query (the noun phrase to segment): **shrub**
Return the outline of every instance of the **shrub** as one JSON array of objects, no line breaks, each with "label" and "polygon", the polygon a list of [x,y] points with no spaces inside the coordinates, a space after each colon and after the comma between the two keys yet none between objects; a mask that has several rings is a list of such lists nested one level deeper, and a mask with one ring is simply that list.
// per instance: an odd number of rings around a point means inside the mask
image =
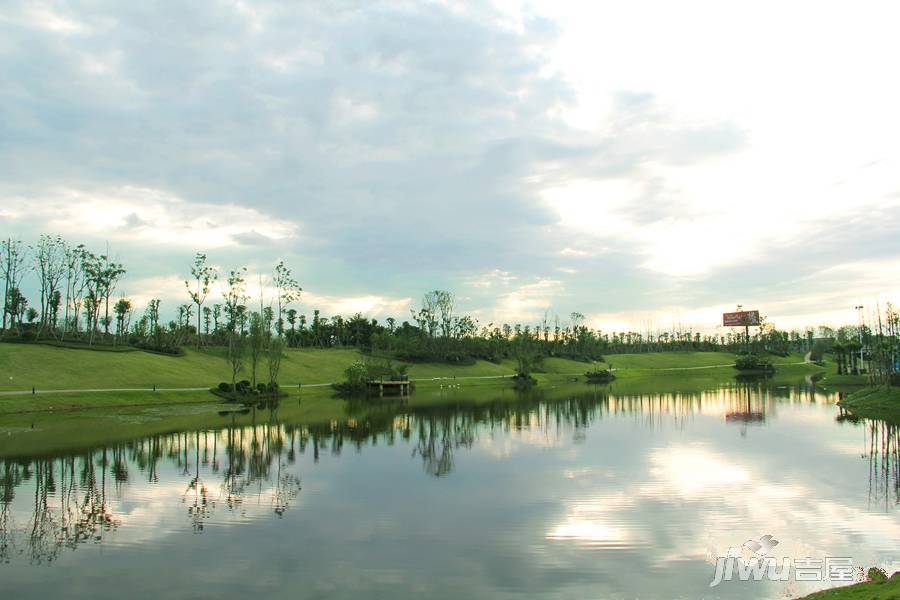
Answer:
[{"label": "shrub", "polygon": [[231,391],[231,384],[226,382],[220,382],[217,387],[219,391],[224,392],[226,393]]},{"label": "shrub", "polygon": [[349,386],[356,388],[364,387],[370,375],[370,367],[361,361],[357,361],[345,370],[346,382]]},{"label": "shrub", "polygon": [[758,370],[765,371],[774,370],[772,363],[768,359],[762,358],[754,354],[739,355],[735,361],[734,367],[739,370]]}]

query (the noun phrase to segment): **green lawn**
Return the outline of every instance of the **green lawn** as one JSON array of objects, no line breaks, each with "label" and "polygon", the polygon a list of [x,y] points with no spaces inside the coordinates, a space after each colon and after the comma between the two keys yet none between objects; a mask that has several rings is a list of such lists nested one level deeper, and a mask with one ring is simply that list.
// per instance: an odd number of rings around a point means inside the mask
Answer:
[{"label": "green lawn", "polygon": [[[43,345],[0,344],[0,390],[28,390],[33,386],[40,390],[84,390],[76,393],[29,396],[0,396],[0,414],[49,410],[57,411],[105,406],[132,406],[216,402],[205,391],[189,392],[90,392],[91,389],[124,388],[207,388],[229,378],[229,367],[224,358],[224,349],[216,348],[200,351],[186,349],[185,356],[168,356],[144,352],[103,352]],[[609,355],[601,366],[614,365],[617,377],[614,387],[648,389],[655,383],[667,389],[709,387],[732,380],[737,372],[730,366],[735,356],[728,353],[668,352],[669,353]],[[365,357],[355,349],[289,349],[282,363],[280,381],[284,389],[296,389],[297,383],[312,384],[340,381],[347,366]],[[515,371],[514,361],[506,360],[499,364],[481,361],[465,366],[427,363],[410,365],[410,375],[423,386],[432,385],[431,378],[469,378],[507,376]],[[537,379],[545,383],[578,376],[593,368],[592,364],[559,358],[546,358]],[[798,379],[822,369],[814,365],[792,364],[803,361],[801,354],[783,358],[775,357],[779,377]],[[469,379],[467,385],[499,383],[491,379]]]},{"label": "green lawn", "polygon": [[879,419],[896,423],[900,423],[900,388],[888,386],[880,386],[876,387],[869,387],[855,391],[842,399],[839,404],[856,416],[866,418]]},{"label": "green lawn", "polygon": [[[198,352],[187,348],[185,356],[175,357],[142,352],[100,352],[43,345],[0,344],[0,390],[48,389],[149,388],[155,384],[159,387],[208,387],[229,378],[229,367],[222,355],[222,349]],[[325,383],[342,380],[344,369],[363,355],[353,349],[288,350],[282,363],[280,379],[286,387],[299,383]],[[606,358],[619,371],[676,369],[730,365],[734,357],[729,353],[670,352],[655,354],[611,355]],[[500,364],[481,361],[469,366],[452,366],[444,364],[412,364],[410,371],[412,378],[493,376],[512,374],[515,364],[508,360]],[[590,364],[558,358],[549,358],[544,361],[544,372],[551,374],[580,374],[592,368]],[[776,363],[801,362],[803,357],[795,355],[784,359],[776,357]]]},{"label": "green lawn", "polygon": [[900,574],[895,573],[887,582],[865,582],[853,585],[835,588],[812,594],[805,597],[800,600],[900,600]]},{"label": "green lawn", "polygon": [[[218,414],[234,408],[206,391],[176,392],[133,391],[100,393],[94,392],[0,397],[0,456],[47,452],[173,431],[219,427],[233,419],[246,425],[254,418],[265,418],[266,411],[255,411],[254,415]],[[618,395],[643,394],[657,391],[690,393],[734,383],[735,369],[728,367],[682,370],[659,370],[726,364],[730,354],[676,353],[663,355],[611,356],[614,365],[632,364],[632,368],[618,367],[618,378],[609,385],[589,386],[578,376],[590,368],[589,364],[554,358],[545,361],[545,372],[535,375],[540,382],[533,390],[544,398],[567,398],[587,390]],[[64,386],[124,387],[153,377],[170,386],[194,386],[205,365],[213,374],[209,381],[222,379],[223,359],[189,351],[186,356],[173,358],[139,352],[116,354],[13,345],[16,364],[28,364],[18,353],[41,363],[30,366],[30,373],[48,383],[55,367]],[[521,399],[506,381],[495,379],[430,380],[430,377],[480,377],[513,372],[512,362],[501,365],[480,362],[472,366],[414,365],[412,373],[421,380],[406,406],[410,409],[432,405],[517,401]],[[286,397],[280,404],[277,417],[285,422],[304,423],[339,421],[349,417],[362,418],[371,411],[386,410],[392,401],[355,404],[335,396],[329,387],[306,388],[301,391],[285,384]],[[305,383],[338,378],[345,365],[360,357],[352,350],[292,350],[284,364],[290,364],[288,373],[304,373]],[[813,365],[782,366],[773,380],[792,384],[817,368]],[[86,383],[72,371],[80,361],[88,364]],[[0,345],[3,360],[10,361],[9,345]],[[110,374],[106,380],[99,377],[101,371]]]},{"label": "green lawn", "polygon": [[[210,387],[224,380],[230,380],[230,368],[218,348],[208,352],[186,349],[185,356],[167,356],[144,352],[98,352],[41,345],[0,344],[0,390],[45,389],[150,388],[155,384],[159,387]],[[281,365],[281,382],[286,386],[294,386],[298,383],[328,383],[342,380],[345,369],[353,362],[362,358],[362,353],[353,349],[287,350]],[[474,365],[454,366],[443,364],[413,364],[410,369],[411,376],[417,378],[509,375],[515,370],[510,360],[500,365],[478,360]],[[584,371],[584,364],[565,361],[573,364],[578,371]]]}]

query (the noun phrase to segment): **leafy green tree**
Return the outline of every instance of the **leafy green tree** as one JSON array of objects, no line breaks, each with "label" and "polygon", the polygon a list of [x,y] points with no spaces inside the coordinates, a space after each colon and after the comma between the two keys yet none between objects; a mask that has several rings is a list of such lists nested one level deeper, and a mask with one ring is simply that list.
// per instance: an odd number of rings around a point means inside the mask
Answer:
[{"label": "leafy green tree", "polygon": [[274,284],[276,289],[276,317],[275,326],[278,336],[281,337],[284,332],[284,326],[283,313],[291,303],[299,300],[302,289],[297,281],[293,278],[291,270],[285,266],[284,261],[280,261],[275,268]]},{"label": "leafy green tree", "polygon": [[[10,317],[10,328],[15,328],[15,320],[18,314],[18,304],[12,306],[11,301],[20,302],[21,293],[19,289],[25,270],[26,253],[21,241],[8,238],[0,244],[0,274],[4,282],[4,290],[3,294],[4,302],[2,322],[2,329],[7,330],[7,317]],[[17,291],[14,295],[13,290]]]},{"label": "leafy green tree", "polygon": [[60,236],[41,235],[37,243],[32,249],[32,255],[34,259],[34,271],[38,275],[40,287],[40,319],[38,335],[43,334],[48,325],[51,299],[58,290],[65,273],[66,265],[65,244]]},{"label": "leafy green tree", "polygon": [[246,295],[246,268],[241,268],[231,271],[227,279],[227,285],[224,295],[224,310],[229,319],[228,344],[227,358],[231,368],[232,392],[236,393],[237,376],[243,367],[244,345],[244,336],[238,332],[239,322],[242,318],[240,314],[242,307],[245,311]]},{"label": "leafy green tree", "polygon": [[132,302],[126,298],[120,298],[114,306],[114,312],[116,320],[116,338],[117,340],[124,336],[127,332],[129,327],[130,318],[132,311]]},{"label": "leafy green tree", "polygon": [[201,309],[209,293],[211,285],[218,280],[218,273],[214,266],[207,265],[207,256],[201,253],[197,253],[191,268],[191,274],[193,278],[193,282],[186,281],[184,282],[192,302],[197,306],[197,349],[199,350],[201,343]]}]

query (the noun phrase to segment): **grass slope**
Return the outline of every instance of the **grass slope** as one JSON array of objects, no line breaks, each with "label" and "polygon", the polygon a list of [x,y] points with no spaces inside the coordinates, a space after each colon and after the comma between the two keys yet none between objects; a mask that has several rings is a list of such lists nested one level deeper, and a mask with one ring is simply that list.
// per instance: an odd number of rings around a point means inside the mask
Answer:
[{"label": "grass slope", "polygon": [[[186,349],[185,356],[177,357],[141,352],[98,352],[42,345],[0,344],[0,390],[25,390],[33,387],[43,389],[151,388],[155,383],[158,387],[209,387],[230,378],[230,372],[221,350],[199,351]],[[284,386],[294,386],[298,383],[326,383],[340,381],[346,368],[364,356],[356,349],[290,349],[282,361],[280,379]],[[459,366],[426,363],[411,365],[410,374],[416,378],[485,376],[508,375],[515,371],[511,361],[498,364],[478,360],[474,365]],[[585,370],[583,364],[566,361],[572,365],[579,373]],[[247,375],[250,366],[245,366],[243,377]]]},{"label": "grass slope", "polygon": [[900,574],[895,574],[889,580],[882,582],[864,582],[853,585],[829,589],[806,596],[800,600],[900,600]]},{"label": "grass slope", "polygon": [[[199,351],[186,349],[185,356],[178,357],[139,352],[97,352],[44,345],[0,344],[0,390],[51,389],[135,388],[166,387],[208,387],[229,378],[229,369],[221,348]],[[282,363],[280,380],[288,387],[301,383],[327,383],[341,380],[345,369],[353,362],[363,357],[356,349],[293,349],[287,351]],[[652,371],[658,375],[660,370],[729,368],[735,358],[732,354],[717,352],[666,352],[668,353],[608,355],[605,360],[620,371]],[[498,376],[511,374],[515,368],[513,361],[507,360],[499,364],[481,361],[465,366],[426,363],[411,365],[410,374],[413,378]],[[590,364],[559,358],[549,358],[544,361],[543,373],[552,374],[579,375],[590,369]],[[776,364],[802,363],[802,355],[793,355],[785,358],[773,357]]]},{"label": "grass slope", "polygon": [[856,416],[864,418],[879,419],[895,423],[900,423],[900,388],[887,386],[870,387],[855,391],[841,400],[839,404]]},{"label": "grass slope", "polygon": [[[224,358],[224,348],[197,350],[187,349],[183,357],[167,356],[143,352],[100,352],[44,345],[0,344],[0,391],[13,390],[82,390],[76,393],[29,396],[0,396],[0,414],[52,410],[216,402],[206,391],[183,392],[165,391],[90,392],[91,389],[127,388],[207,388],[229,378],[229,367]],[[728,353],[710,352],[669,352],[654,354],[608,355],[603,366],[614,365],[617,376],[615,387],[647,390],[655,382],[666,389],[688,386],[692,388],[712,386],[733,379],[735,372],[730,366],[735,356]],[[340,381],[347,366],[365,357],[355,349],[291,349],[282,362],[280,380],[284,389],[296,389],[297,383],[310,384]],[[486,378],[511,375],[515,369],[514,361],[506,360],[499,364],[481,361],[465,366],[428,363],[410,365],[410,375],[422,385],[430,385],[433,378]],[[583,375],[593,365],[561,358],[546,358],[537,379],[545,383]],[[780,377],[801,377],[820,368],[813,365],[795,364],[804,360],[800,354],[776,359]],[[469,380],[467,385],[499,383],[493,379]],[[246,367],[242,377],[248,377]]]}]

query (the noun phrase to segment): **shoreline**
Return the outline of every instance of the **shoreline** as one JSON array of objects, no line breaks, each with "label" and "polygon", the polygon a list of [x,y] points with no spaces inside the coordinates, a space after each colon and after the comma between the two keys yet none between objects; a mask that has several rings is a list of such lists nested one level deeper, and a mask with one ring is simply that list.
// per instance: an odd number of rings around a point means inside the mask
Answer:
[{"label": "shoreline", "polygon": [[839,405],[853,415],[862,418],[883,420],[893,424],[900,424],[900,388],[893,386],[883,385],[879,386],[868,386],[854,391],[839,401]]}]

